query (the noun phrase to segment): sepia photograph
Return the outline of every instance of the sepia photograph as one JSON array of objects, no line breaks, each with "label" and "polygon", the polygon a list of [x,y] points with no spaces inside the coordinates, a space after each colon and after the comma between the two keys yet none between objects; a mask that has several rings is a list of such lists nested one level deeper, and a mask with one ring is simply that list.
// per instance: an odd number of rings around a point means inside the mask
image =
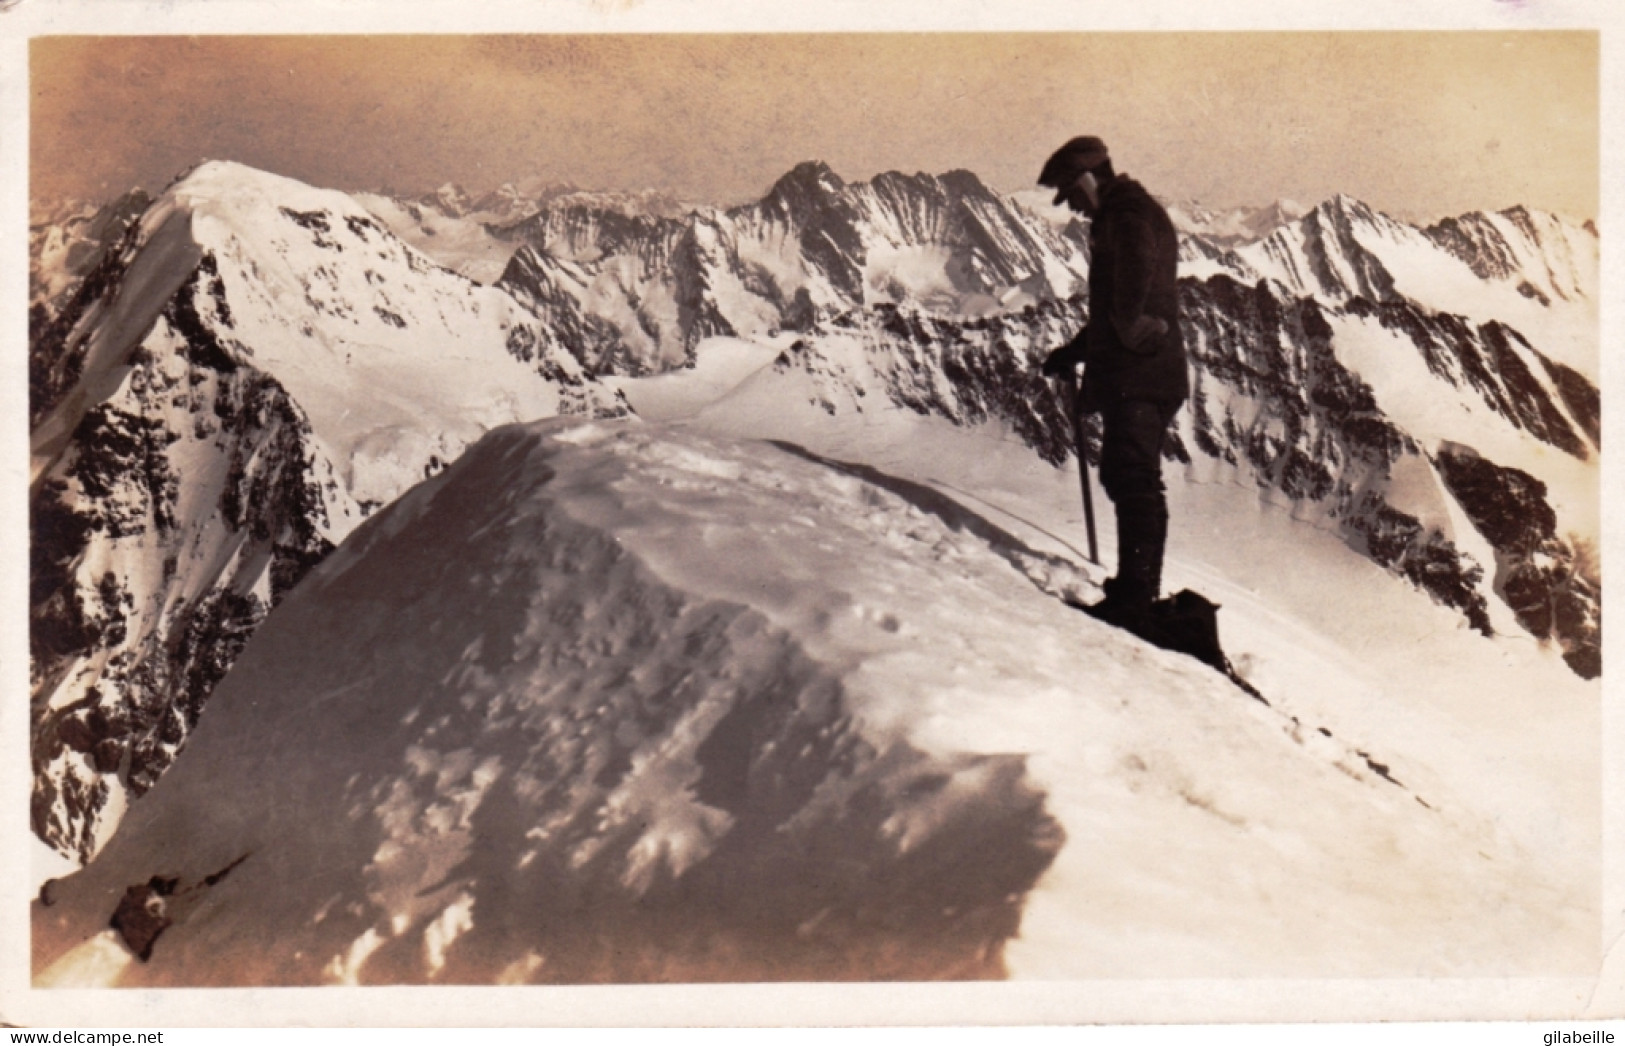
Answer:
[{"label": "sepia photograph", "polygon": [[1067,10],[991,24],[967,8],[771,22],[607,3],[464,20],[437,2],[397,18],[204,14],[206,3],[30,5],[4,7],[8,394],[15,426],[4,740],[8,746],[6,1023],[282,1026],[293,1018],[260,989],[301,989],[303,1024],[833,1025],[1612,1019],[1625,1016],[1617,835],[1609,828],[1618,739],[1603,653],[1605,356],[1606,48],[1618,39],[1585,4],[1469,3],[1459,25],[1087,21]]}]

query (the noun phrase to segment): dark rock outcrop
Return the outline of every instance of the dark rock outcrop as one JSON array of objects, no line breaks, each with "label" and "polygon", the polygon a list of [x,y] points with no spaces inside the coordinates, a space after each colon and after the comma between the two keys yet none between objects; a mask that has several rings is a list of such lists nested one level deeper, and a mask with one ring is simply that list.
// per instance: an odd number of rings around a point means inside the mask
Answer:
[{"label": "dark rock outcrop", "polygon": [[1558,534],[1556,516],[1546,499],[1546,484],[1525,471],[1499,465],[1465,447],[1452,445],[1442,448],[1434,462],[1449,489],[1476,528],[1495,549],[1497,561],[1494,588],[1517,615],[1518,622],[1535,637],[1558,643],[1569,666],[1585,679],[1601,675],[1601,586],[1592,557]]}]

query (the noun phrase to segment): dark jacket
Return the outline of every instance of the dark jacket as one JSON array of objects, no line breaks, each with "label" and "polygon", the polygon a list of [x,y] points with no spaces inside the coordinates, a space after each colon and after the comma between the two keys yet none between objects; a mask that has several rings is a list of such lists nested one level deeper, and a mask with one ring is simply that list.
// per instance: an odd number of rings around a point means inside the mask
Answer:
[{"label": "dark jacket", "polygon": [[1177,406],[1189,395],[1189,380],[1179,321],[1177,275],[1178,239],[1167,213],[1138,182],[1121,175],[1104,186],[1099,209],[1092,222],[1089,282],[1090,322],[1074,341],[1085,363],[1084,407],[1093,411],[1125,399],[1141,399]]}]

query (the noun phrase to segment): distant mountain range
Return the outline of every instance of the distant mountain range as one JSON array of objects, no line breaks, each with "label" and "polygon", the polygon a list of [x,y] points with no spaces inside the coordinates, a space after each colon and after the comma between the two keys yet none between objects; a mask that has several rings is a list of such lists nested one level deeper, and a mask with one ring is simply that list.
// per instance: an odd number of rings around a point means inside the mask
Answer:
[{"label": "distant mountain range", "polygon": [[[1087,318],[1088,225],[1031,199],[994,192],[967,170],[846,182],[821,162],[797,165],[756,202],[733,208],[691,206],[661,195],[499,191],[475,200],[453,186],[414,200],[332,192],[228,162],[191,170],[153,199],[135,192],[101,209],[62,209],[31,229],[31,600],[33,829],[50,847],[83,862],[99,851],[126,808],[172,765],[218,683],[270,610],[365,519],[450,463],[492,427],[560,415],[613,418],[632,412],[618,382],[690,367],[709,338],[783,342],[772,374],[832,415],[894,407],[964,425],[1004,425],[1046,462],[1061,464],[1071,452],[1071,422],[1035,365]],[[1600,674],[1597,465],[1601,442],[1596,330],[1597,229],[1521,208],[1413,227],[1342,195],[1305,210],[1288,204],[1230,215],[1176,207],[1183,231],[1181,292],[1196,390],[1169,451],[1188,477],[1236,476],[1489,633],[1520,629],[1555,648],[1581,677]]]}]

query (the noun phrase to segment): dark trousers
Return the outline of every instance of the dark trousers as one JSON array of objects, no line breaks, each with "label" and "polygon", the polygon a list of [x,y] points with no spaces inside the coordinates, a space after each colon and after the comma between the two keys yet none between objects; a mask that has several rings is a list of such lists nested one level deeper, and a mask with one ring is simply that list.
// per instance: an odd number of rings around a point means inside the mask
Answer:
[{"label": "dark trousers", "polygon": [[1103,430],[1100,469],[1100,483],[1115,506],[1118,540],[1118,568],[1113,591],[1133,603],[1157,598],[1160,592],[1161,572],[1168,522],[1164,483],[1161,474],[1162,448],[1177,405],[1145,400],[1123,400],[1107,406],[1102,412]]},{"label": "dark trousers", "polygon": [[1161,476],[1162,451],[1168,428],[1178,406],[1147,400],[1122,400],[1102,410],[1103,433],[1100,467],[1100,483],[1115,504],[1127,497],[1152,496],[1162,501],[1165,489]]}]

